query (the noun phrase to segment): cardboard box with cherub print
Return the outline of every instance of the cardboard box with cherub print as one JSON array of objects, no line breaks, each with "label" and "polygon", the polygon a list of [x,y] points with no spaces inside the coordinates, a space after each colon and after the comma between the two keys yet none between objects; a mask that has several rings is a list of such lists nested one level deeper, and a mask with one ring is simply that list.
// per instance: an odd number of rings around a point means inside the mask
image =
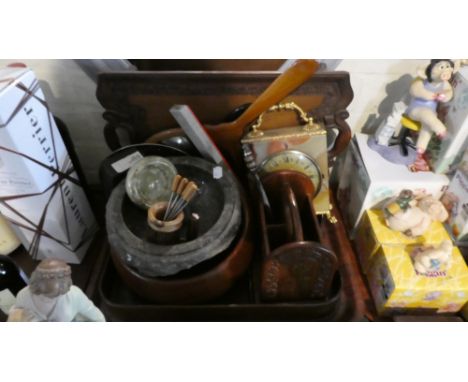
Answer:
[{"label": "cardboard box with cherub print", "polygon": [[357,236],[356,243],[361,262],[366,272],[370,289],[377,309],[381,313],[391,309],[404,309],[421,308],[432,309],[438,312],[455,312],[461,309],[468,300],[468,269],[460,252],[453,244],[442,223],[449,216],[442,203],[431,195],[423,194],[416,194],[410,190],[403,190],[397,197],[391,199],[379,210],[368,211]]},{"label": "cardboard box with cherub print", "polygon": [[450,238],[442,223],[447,219],[448,214],[442,203],[432,195],[421,192],[414,192],[410,190],[403,190],[397,197],[387,200],[380,209],[367,210],[358,228],[355,241],[357,251],[362,268],[366,272],[370,261],[382,245],[396,246],[421,244],[436,245]]},{"label": "cardboard box with cherub print", "polygon": [[367,276],[369,286],[377,311],[382,314],[409,309],[430,309],[438,313],[457,312],[463,307],[468,300],[468,268],[457,247],[453,247],[451,240],[446,240],[437,245],[401,245],[397,246],[381,245],[369,264]]}]

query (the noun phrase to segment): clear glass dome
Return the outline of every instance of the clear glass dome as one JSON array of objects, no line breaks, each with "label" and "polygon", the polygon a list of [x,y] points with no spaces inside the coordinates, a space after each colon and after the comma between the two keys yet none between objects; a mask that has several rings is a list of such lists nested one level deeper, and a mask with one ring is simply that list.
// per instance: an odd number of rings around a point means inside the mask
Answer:
[{"label": "clear glass dome", "polygon": [[168,160],[162,157],[156,156],[148,156],[135,163],[128,171],[126,179],[126,192],[129,197],[134,203],[143,208],[148,208],[153,204],[160,201],[166,201],[170,199],[171,189],[173,179],[177,173],[175,166]]}]

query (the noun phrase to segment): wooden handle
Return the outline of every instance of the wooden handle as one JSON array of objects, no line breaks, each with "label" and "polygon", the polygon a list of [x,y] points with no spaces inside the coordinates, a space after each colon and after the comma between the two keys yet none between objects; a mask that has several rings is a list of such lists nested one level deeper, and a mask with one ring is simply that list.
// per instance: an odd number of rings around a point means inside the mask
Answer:
[{"label": "wooden handle", "polygon": [[264,91],[234,123],[237,127],[242,129],[270,107],[281,101],[290,93],[314,74],[320,66],[318,62],[314,60],[297,60],[294,64],[283,73]]},{"label": "wooden handle", "polygon": [[189,202],[193,197],[193,196],[198,189],[197,185],[192,181],[190,181],[187,185],[183,191],[181,196],[184,201]]},{"label": "wooden handle", "polygon": [[182,178],[178,173],[174,178],[172,184],[171,191],[175,193],[177,191],[178,187],[179,184]]},{"label": "wooden handle", "polygon": [[233,122],[210,126],[206,126],[208,132],[220,150],[228,155],[233,162],[232,165],[240,166],[242,162],[242,158],[240,150],[240,140],[243,136],[245,127],[270,107],[281,101],[294,90],[302,84],[314,74],[319,67],[319,63],[314,60],[297,60],[293,65],[280,75],[274,81],[249,107],[246,111]]},{"label": "wooden handle", "polygon": [[339,132],[334,143],[333,147],[329,150],[328,155],[330,161],[330,165],[337,155],[338,155],[346,149],[352,137],[352,132],[345,120],[349,115],[347,111],[342,111],[336,115],[335,120],[335,124],[333,127],[337,129]]},{"label": "wooden handle", "polygon": [[189,181],[187,178],[182,178],[179,183],[177,189],[176,193],[180,195],[181,195]]}]

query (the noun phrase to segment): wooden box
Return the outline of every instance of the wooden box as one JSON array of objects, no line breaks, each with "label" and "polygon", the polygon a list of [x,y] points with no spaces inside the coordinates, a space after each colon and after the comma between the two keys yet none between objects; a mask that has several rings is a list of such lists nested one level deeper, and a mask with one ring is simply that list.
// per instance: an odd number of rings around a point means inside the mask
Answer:
[{"label": "wooden box", "polygon": [[[373,314],[369,297],[357,265],[356,259],[342,223],[340,213],[334,209],[338,224],[326,223],[323,228],[329,237],[332,248],[339,256],[339,275],[334,282],[331,295],[325,300],[290,303],[263,303],[258,296],[258,270],[261,259],[260,243],[256,241],[252,262],[248,270],[225,295],[209,303],[182,305],[167,305],[151,303],[137,296],[122,282],[112,262],[107,259],[99,280],[99,295],[102,308],[110,320],[125,321],[146,321],[153,320],[184,321],[193,320],[216,321],[225,320],[254,321],[282,321],[305,320],[328,321],[359,320],[370,318]],[[105,109],[104,117],[108,122],[104,130],[106,141],[112,150],[120,148],[122,131],[128,135],[130,143],[142,143],[155,133],[178,127],[168,110],[175,104],[188,104],[203,124],[217,124],[226,120],[238,107],[253,102],[280,73],[274,72],[141,72],[105,73],[100,75],[98,81],[97,98]],[[346,72],[318,73],[283,100],[296,102],[316,119],[321,120],[329,132],[331,139],[337,134],[350,134],[350,129],[345,120],[348,116],[346,109],[353,97],[349,76]],[[295,124],[295,115],[284,114],[279,118],[266,120],[270,127],[290,126]],[[251,208],[252,218],[256,220],[255,209]],[[260,237],[256,232],[252,237]]]}]

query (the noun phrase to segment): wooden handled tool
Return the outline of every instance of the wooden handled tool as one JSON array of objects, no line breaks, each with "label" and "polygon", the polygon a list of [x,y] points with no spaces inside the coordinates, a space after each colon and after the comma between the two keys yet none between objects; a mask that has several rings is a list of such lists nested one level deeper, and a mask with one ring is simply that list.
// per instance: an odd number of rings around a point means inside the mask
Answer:
[{"label": "wooden handled tool", "polygon": [[190,181],[186,178],[182,178],[179,183],[176,191],[179,196],[181,195],[186,186],[189,182]]},{"label": "wooden handled tool", "polygon": [[168,204],[168,206],[166,209],[163,220],[166,220],[168,216],[169,207],[172,205],[173,201],[173,200],[176,196],[176,192],[178,188],[178,186],[182,178],[178,173],[174,178],[172,183],[171,190],[172,191],[170,197]]},{"label": "wooden handled tool", "polygon": [[319,63],[314,60],[297,60],[293,65],[276,78],[276,79],[235,121],[212,126],[206,126],[208,132],[220,150],[229,156],[228,161],[234,166],[240,166],[242,159],[240,141],[244,133],[245,127],[270,107],[281,101],[288,95],[313,75],[319,67]]},{"label": "wooden handled tool", "polygon": [[182,193],[189,181],[187,178],[182,178],[179,183],[176,192],[176,197],[171,207],[174,207],[176,204],[180,199]]},{"label": "wooden handled tool", "polygon": [[177,184],[175,184],[176,180],[175,179],[172,185],[172,189],[174,194],[174,196],[167,205],[166,212],[164,216],[163,220],[168,220],[174,208],[179,201],[181,197],[181,195],[189,180],[178,175],[180,177]]},{"label": "wooden handled tool", "polygon": [[195,194],[198,190],[198,187],[195,182],[191,181],[190,181],[182,192],[181,197],[178,203],[172,210],[168,218],[169,220],[173,218],[179,214],[188,204],[193,198]]}]

